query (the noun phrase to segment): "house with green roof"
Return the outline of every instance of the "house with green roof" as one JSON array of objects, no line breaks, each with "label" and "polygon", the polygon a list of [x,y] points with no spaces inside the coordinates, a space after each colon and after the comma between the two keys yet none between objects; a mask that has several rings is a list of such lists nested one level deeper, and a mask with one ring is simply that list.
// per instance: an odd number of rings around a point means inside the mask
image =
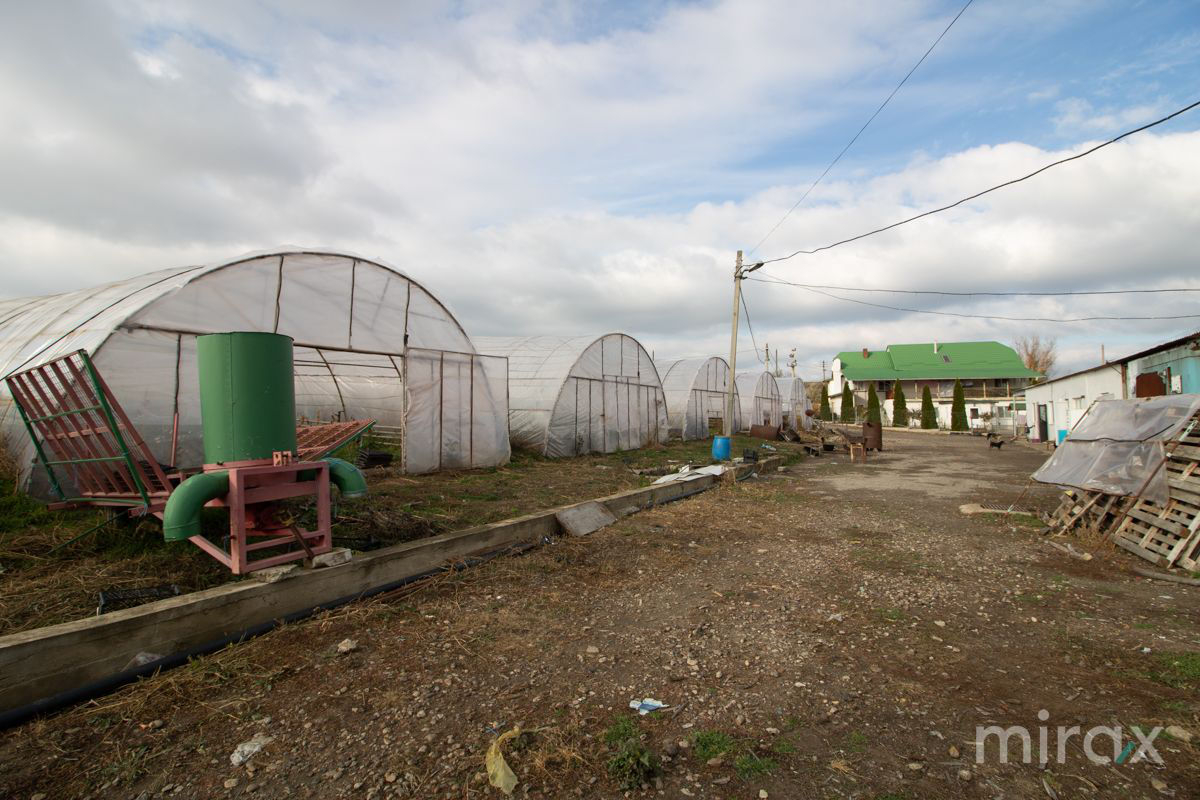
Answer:
[{"label": "house with green roof", "polygon": [[891,419],[894,382],[900,380],[910,412],[919,409],[924,388],[929,387],[941,426],[949,427],[954,381],[961,380],[967,402],[968,417],[974,428],[994,419],[1012,417],[1018,409],[1019,401],[1013,394],[1027,386],[1042,374],[1027,367],[1013,348],[995,341],[982,341],[888,345],[884,350],[843,351],[834,358],[829,389],[832,408],[839,409],[844,381],[854,394],[856,406],[865,407],[869,385],[874,383],[884,414]]}]

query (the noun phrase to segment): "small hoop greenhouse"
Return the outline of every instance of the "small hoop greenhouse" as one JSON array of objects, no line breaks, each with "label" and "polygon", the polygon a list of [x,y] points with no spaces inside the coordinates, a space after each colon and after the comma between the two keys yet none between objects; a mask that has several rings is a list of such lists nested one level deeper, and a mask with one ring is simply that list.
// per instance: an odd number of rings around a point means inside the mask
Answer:
[{"label": "small hoop greenhouse", "polygon": [[[721,434],[726,411],[729,371],[727,360],[719,357],[686,359],[656,364],[662,383],[667,406],[669,435],[687,440],[708,438],[714,431]],[[741,411],[734,385],[734,431],[741,430]]]},{"label": "small hoop greenhouse", "polygon": [[754,425],[769,425],[781,428],[783,420],[781,394],[775,377],[769,372],[764,371],[756,373],[739,373],[735,381],[741,405],[741,430],[747,430]]},{"label": "small hoop greenhouse", "polygon": [[[503,358],[478,355],[465,331],[442,303],[404,273],[376,261],[336,252],[281,251],[255,254],[220,264],[163,270],[99,287],[52,296],[0,301],[0,369],[5,375],[81,349],[86,350],[158,460],[174,467],[203,463],[195,336],[213,332],[262,331],[286,334],[294,339],[296,407],[301,423],[373,417],[399,435],[402,468],[409,473],[502,464],[510,455],[507,433],[507,365]],[[0,386],[0,429],[24,476],[29,474],[33,448],[5,385]]]},{"label": "small hoop greenhouse", "polygon": [[668,432],[665,398],[658,373],[647,351],[633,338],[616,332],[599,337],[476,337],[480,351],[508,357],[510,402],[509,433],[513,444],[554,458],[635,449],[666,440]]},{"label": "small hoop greenhouse", "polygon": [[785,424],[795,430],[811,430],[813,426],[813,419],[804,412],[811,409],[811,401],[807,395],[806,386],[800,377],[786,377],[777,379],[782,399],[782,411]]}]

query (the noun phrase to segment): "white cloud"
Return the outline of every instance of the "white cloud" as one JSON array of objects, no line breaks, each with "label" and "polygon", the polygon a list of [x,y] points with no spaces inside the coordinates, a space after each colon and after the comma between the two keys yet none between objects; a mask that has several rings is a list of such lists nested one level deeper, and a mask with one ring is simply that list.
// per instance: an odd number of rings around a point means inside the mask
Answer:
[{"label": "white cloud", "polygon": [[[529,2],[430,4],[165,4],[125,0],[82,5],[66,20],[53,4],[26,3],[9,9],[0,44],[0,294],[11,296],[66,290],[151,269],[223,258],[285,242],[352,249],[396,263],[436,290],[477,334],[629,330],[662,356],[725,352],[733,250],[759,240],[807,185],[745,164],[837,117],[865,89],[891,85],[945,25],[944,9],[923,2],[856,4],[766,2],[634,7],[626,25],[603,27],[583,5]],[[817,283],[968,289],[1195,282],[1188,255],[1200,224],[1196,133],[1141,137],[966,208],[852,246],[763,270],[789,279]],[[889,174],[860,173],[824,185],[763,248],[768,256],[854,234],[1022,173],[1061,155],[1016,142],[914,160]],[[755,282],[746,291],[759,343],[798,349],[801,364],[814,364],[842,349],[912,340],[1011,337],[1037,326],[898,314]],[[1024,317],[1181,307],[1179,300],[933,300],[872,295],[886,304]],[[1083,98],[1065,98],[1057,103],[1059,132],[1083,140],[1153,115],[1154,108],[1093,107]],[[1080,326],[1063,347],[1082,359],[1087,337],[1114,336],[1112,351],[1178,330],[1148,325]],[[951,51],[1023,21],[1010,7],[986,8],[941,45]],[[1071,12],[1071,3],[1040,8],[1047,21]],[[868,83],[846,86],[845,75],[869,75]]]}]

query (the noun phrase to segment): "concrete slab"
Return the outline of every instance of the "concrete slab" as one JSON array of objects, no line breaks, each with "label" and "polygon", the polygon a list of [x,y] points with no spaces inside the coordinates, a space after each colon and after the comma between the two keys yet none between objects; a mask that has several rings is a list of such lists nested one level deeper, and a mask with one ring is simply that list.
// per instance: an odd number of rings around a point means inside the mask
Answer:
[{"label": "concrete slab", "polygon": [[564,509],[556,513],[556,518],[566,533],[573,536],[584,536],[609,525],[615,522],[617,518],[606,507],[595,501],[590,501],[579,505]]}]

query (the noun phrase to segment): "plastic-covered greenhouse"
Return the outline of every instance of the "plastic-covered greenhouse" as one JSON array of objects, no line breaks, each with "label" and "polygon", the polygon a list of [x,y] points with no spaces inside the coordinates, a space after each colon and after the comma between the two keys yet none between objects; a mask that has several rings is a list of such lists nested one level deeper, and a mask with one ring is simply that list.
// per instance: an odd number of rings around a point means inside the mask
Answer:
[{"label": "plastic-covered greenhouse", "polygon": [[777,379],[782,401],[782,413],[785,424],[795,430],[810,430],[813,426],[813,419],[804,412],[811,409],[811,401],[807,395],[806,386],[800,377],[785,377]]},{"label": "plastic-covered greenhouse", "polygon": [[[673,437],[679,437],[685,440],[706,438],[714,433],[722,433],[726,411],[729,371],[727,360],[718,357],[661,362],[656,364],[662,383],[667,406],[669,434]],[[734,431],[741,430],[741,416],[735,384]]]},{"label": "plastic-covered greenhouse", "polygon": [[[195,466],[203,461],[195,337],[209,332],[274,331],[294,338],[297,413],[303,423],[368,417],[399,430],[403,469],[411,473],[506,463],[510,454],[507,432],[507,365],[504,359],[477,354],[469,337],[446,307],[419,284],[396,269],[375,261],[337,252],[281,251],[255,254],[225,263],[163,270],[107,285],[53,296],[0,301],[0,370],[5,375],[81,349],[87,351],[159,461],[170,466]],[[0,428],[24,475],[28,475],[33,449],[6,387],[0,389]]]},{"label": "plastic-covered greenhouse", "polygon": [[739,373],[735,381],[741,405],[741,430],[748,430],[751,426],[762,424],[781,427],[783,422],[781,394],[775,377],[769,372],[763,371],[755,373]]},{"label": "plastic-covered greenhouse", "polygon": [[659,375],[648,353],[634,338],[617,332],[598,337],[476,337],[475,342],[480,351],[508,357],[510,404],[509,433],[513,444],[552,457],[560,457],[634,449],[666,440],[668,433],[665,399]]}]

